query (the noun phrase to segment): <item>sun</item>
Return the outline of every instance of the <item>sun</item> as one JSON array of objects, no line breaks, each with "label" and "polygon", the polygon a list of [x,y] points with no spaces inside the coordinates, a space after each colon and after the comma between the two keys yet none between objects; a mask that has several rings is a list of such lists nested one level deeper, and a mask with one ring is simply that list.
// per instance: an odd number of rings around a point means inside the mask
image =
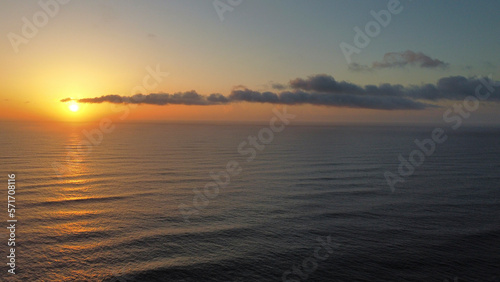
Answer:
[{"label": "sun", "polygon": [[69,107],[70,111],[75,112],[77,112],[79,109],[79,105],[77,103],[73,103],[69,105]]}]

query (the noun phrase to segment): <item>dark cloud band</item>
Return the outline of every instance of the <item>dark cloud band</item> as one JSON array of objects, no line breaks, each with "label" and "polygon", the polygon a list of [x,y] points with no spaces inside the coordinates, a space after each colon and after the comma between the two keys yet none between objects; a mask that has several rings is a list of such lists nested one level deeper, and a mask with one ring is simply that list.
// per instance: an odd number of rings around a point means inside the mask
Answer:
[{"label": "dark cloud band", "polygon": [[[243,87],[236,88],[227,96],[220,94],[201,95],[194,91],[176,93],[172,94],[164,93],[138,94],[131,96],[107,95],[99,97],[78,99],[74,100],[80,103],[102,103],[131,104],[170,105],[219,105],[238,102],[261,103],[292,105],[299,105],[306,104],[324,106],[357,108],[387,110],[418,110],[437,106],[424,101],[453,100],[458,100],[474,94],[478,85],[484,82],[489,83],[494,90],[489,100],[499,101],[500,87],[487,78],[480,79],[476,78],[467,78],[460,76],[453,76],[440,79],[436,84],[428,84],[417,86],[404,86],[396,84],[367,85],[363,86],[344,81],[337,81],[330,75],[316,75],[305,79],[298,78],[290,81],[290,87],[293,91],[271,92],[254,91]],[[66,98],[60,102],[68,102],[74,99]]]}]

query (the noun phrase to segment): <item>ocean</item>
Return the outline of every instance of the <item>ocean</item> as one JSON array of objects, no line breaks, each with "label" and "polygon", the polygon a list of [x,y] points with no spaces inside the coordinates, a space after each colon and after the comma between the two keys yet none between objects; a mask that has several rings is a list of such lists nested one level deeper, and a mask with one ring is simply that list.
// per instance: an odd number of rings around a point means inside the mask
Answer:
[{"label": "ocean", "polygon": [[[15,274],[10,274],[8,239],[10,235],[7,210],[3,211],[4,227],[0,236],[4,265],[0,278],[4,281],[437,281],[500,281],[500,127],[443,128],[447,138],[429,154],[413,153],[414,170],[407,176],[399,175],[400,155],[405,159],[418,148],[415,142],[431,138],[434,127],[348,125],[344,126],[290,125],[271,136],[264,136],[267,144],[251,145],[252,136],[258,138],[265,125],[134,123],[117,124],[112,132],[97,132],[95,124],[75,124],[2,122],[0,143],[2,183],[1,196],[6,208],[8,175],[15,174]],[[387,171],[403,180],[395,184],[393,192],[386,178]]]}]

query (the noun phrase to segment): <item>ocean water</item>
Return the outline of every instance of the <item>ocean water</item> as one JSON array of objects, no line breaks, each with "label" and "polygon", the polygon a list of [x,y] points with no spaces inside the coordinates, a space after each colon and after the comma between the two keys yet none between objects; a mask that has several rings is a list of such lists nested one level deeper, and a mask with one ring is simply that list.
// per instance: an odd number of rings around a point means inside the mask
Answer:
[{"label": "ocean water", "polygon": [[[384,176],[386,170],[397,174],[400,153],[405,159],[416,147],[414,140],[430,138],[433,127],[381,126],[291,126],[274,135],[273,141],[257,150],[253,160],[237,151],[241,143],[258,134],[262,125],[126,124],[116,124],[115,131],[88,139],[82,131],[96,129],[93,124],[53,124],[1,123],[0,160],[3,202],[7,204],[7,174],[16,173],[16,275],[7,274],[8,232],[4,227],[0,237],[3,257],[1,279],[7,281],[500,281],[500,128],[465,128],[455,131],[445,128],[448,138],[408,177],[391,191]],[[220,186],[209,185],[204,196],[204,187],[219,176]],[[250,149],[249,144],[243,144],[239,151]],[[8,217],[4,209],[4,226]]]}]

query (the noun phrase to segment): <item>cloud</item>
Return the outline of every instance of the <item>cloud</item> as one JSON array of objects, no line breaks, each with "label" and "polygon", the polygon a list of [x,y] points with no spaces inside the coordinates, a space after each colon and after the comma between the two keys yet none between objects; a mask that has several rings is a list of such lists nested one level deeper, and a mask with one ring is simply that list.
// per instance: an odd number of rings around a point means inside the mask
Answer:
[{"label": "cloud", "polygon": [[73,100],[79,103],[103,103],[105,102],[117,104],[140,104],[163,105],[175,104],[178,105],[209,105],[224,104],[228,102],[227,98],[220,94],[212,94],[208,96],[204,96],[199,94],[194,91],[190,91],[186,92],[181,92],[172,94],[162,93],[152,93],[147,95],[137,94],[132,96],[108,95],[92,98],[75,99],[67,98],[61,100],[61,102],[67,102]]},{"label": "cloud", "polygon": [[420,52],[417,53],[409,50],[399,53],[395,52],[386,53],[383,58],[382,62],[374,62],[372,65],[373,69],[382,68],[403,67],[407,65],[415,65],[422,68],[444,68],[448,67],[448,64],[442,61],[437,59],[433,59],[427,55]]},{"label": "cloud", "polygon": [[311,76],[307,79],[298,78],[290,81],[290,85],[293,89],[297,89],[309,91],[315,91],[329,93],[338,94],[342,93],[351,94],[361,94],[364,90],[359,86],[345,81],[337,82],[332,76],[324,74],[317,75]]},{"label": "cloud", "polygon": [[279,83],[272,83],[271,87],[276,90],[283,90],[287,88],[287,86]]},{"label": "cloud", "polygon": [[373,69],[371,67],[364,65],[363,65],[356,63],[352,63],[348,65],[348,69],[351,71],[356,72],[373,72]]},{"label": "cloud", "polygon": [[377,62],[373,62],[371,66],[354,63],[349,64],[349,70],[355,72],[361,72],[372,71],[377,69],[394,68],[399,68],[407,66],[414,66],[422,68],[433,69],[439,68],[444,69],[448,68],[449,64],[442,61],[438,59],[434,59],[427,55],[420,52],[416,52],[409,50],[402,52],[391,52],[384,54],[382,61]]},{"label": "cloud", "polygon": [[493,94],[487,99],[491,101],[500,101],[500,84],[487,78],[468,78],[461,76],[450,76],[438,80],[437,84],[427,84],[420,86],[414,86],[406,88],[406,94],[414,99],[433,100],[461,100],[468,96],[474,96],[477,88],[481,85],[484,87],[482,80],[493,87]]},{"label": "cloud", "polygon": [[279,93],[265,92],[258,92],[247,89],[245,90],[236,90],[231,93],[229,97],[231,102],[241,102],[266,103],[289,105],[297,105],[306,104],[322,106],[328,106],[371,109],[388,110],[395,110],[410,109],[412,110],[423,109],[434,106],[418,102],[405,97],[385,96],[378,96],[339,94],[297,91],[287,91]]},{"label": "cloud", "polygon": [[426,100],[430,101],[445,100],[460,100],[466,97],[475,95],[476,87],[483,84],[481,79],[494,86],[495,91],[488,100],[496,101],[500,100],[500,87],[498,83],[487,78],[468,78],[461,76],[452,76],[439,79],[436,84],[429,84],[404,86],[397,84],[391,84],[385,83],[378,86],[374,85],[359,86],[345,81],[338,82],[331,76],[322,74],[309,77],[306,79],[297,79],[290,81],[292,88],[299,90],[308,90],[326,93],[336,94],[341,93],[345,94],[375,96],[379,97],[383,96],[404,97],[415,100]]},{"label": "cloud", "polygon": [[322,106],[390,110],[417,110],[435,107],[438,105],[427,103],[443,100],[458,100],[474,95],[478,86],[487,82],[495,90],[488,100],[495,101],[500,101],[500,84],[486,78],[468,78],[461,76],[452,76],[439,79],[436,84],[413,85],[407,86],[386,83],[378,85],[367,85],[363,86],[344,81],[337,81],[331,75],[321,74],[304,78],[296,78],[289,82],[290,91],[273,92],[269,91],[255,91],[240,85],[235,87],[228,96],[216,93],[207,96],[201,95],[194,91],[182,92],[171,94],[165,93],[137,94],[133,96],[108,95],[92,98],[77,99],[65,98],[60,102],[76,101],[80,103],[101,103],[130,104],[173,105],[219,105],[240,102],[278,104],[289,105],[300,105],[305,104]]}]

